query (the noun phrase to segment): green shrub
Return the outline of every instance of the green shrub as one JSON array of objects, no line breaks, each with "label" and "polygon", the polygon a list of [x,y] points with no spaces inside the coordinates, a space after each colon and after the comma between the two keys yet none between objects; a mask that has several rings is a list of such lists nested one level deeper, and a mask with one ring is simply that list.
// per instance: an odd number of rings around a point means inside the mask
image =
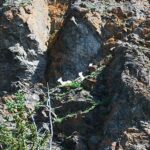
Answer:
[{"label": "green shrub", "polygon": [[80,87],[81,87],[81,82],[75,81],[70,82],[72,83],[67,83],[64,85],[59,86],[62,87],[70,87],[68,88],[74,89]]},{"label": "green shrub", "polygon": [[67,85],[68,86],[70,86],[72,88],[77,88],[81,86],[81,83],[76,81],[73,81],[73,82]]},{"label": "green shrub", "polygon": [[45,150],[48,146],[48,141],[50,138],[50,132],[46,130],[44,133],[39,133],[36,125],[34,121],[33,122],[29,121],[29,118],[32,118],[32,116],[34,112],[30,112],[28,108],[26,107],[25,102],[25,98],[23,94],[21,93],[17,93],[14,100],[13,101],[7,100],[6,101],[6,107],[9,113],[10,113],[9,116],[5,117],[5,121],[4,123],[0,125],[0,143],[4,150],[37,150],[37,149],[41,150]]},{"label": "green shrub", "polygon": [[21,93],[16,93],[15,98],[16,96],[15,100],[11,101],[10,100],[6,100],[6,106],[9,112],[13,113],[15,110],[20,111],[24,111],[25,109],[25,98],[23,94]]}]

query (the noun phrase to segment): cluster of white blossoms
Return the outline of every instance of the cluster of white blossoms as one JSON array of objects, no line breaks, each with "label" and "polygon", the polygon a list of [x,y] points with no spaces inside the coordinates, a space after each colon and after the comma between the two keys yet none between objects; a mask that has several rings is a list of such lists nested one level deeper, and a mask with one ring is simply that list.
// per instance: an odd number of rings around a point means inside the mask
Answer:
[{"label": "cluster of white blossoms", "polygon": [[[56,81],[62,85],[64,85],[72,83],[72,81],[71,80],[63,81],[62,77],[61,77]],[[85,75],[84,77],[83,72],[79,72],[78,74],[79,78],[83,81],[85,79]],[[92,67],[94,65],[91,63],[90,62],[89,67]]]}]

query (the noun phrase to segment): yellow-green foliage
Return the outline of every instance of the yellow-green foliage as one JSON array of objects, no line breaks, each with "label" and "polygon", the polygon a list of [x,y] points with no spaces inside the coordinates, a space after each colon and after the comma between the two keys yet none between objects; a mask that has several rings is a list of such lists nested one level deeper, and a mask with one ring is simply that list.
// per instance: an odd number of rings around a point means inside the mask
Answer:
[{"label": "yellow-green foliage", "polygon": [[76,81],[72,81],[70,84],[66,84],[66,86],[68,86],[72,88],[77,88],[81,86],[81,83]]},{"label": "yellow-green foliage", "polygon": [[49,131],[45,131],[44,133],[39,133],[36,124],[31,121],[29,121],[29,117],[30,119],[34,112],[35,111],[31,112],[26,108],[25,102],[25,98],[23,94],[21,93],[17,93],[15,99],[12,101],[6,101],[6,107],[9,113],[10,113],[9,116],[5,117],[5,121],[4,123],[0,125],[0,145],[2,146],[3,150],[35,150],[39,149],[40,150],[44,150],[47,148],[48,144],[48,139],[50,138],[50,134]]}]

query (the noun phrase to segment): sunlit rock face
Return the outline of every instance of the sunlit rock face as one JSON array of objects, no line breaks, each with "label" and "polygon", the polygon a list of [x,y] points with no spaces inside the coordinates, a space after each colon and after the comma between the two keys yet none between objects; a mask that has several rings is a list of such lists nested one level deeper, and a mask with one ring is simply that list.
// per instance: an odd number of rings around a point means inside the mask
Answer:
[{"label": "sunlit rock face", "polygon": [[[89,63],[94,62],[95,62],[100,58],[101,54],[101,40],[100,35],[94,28],[90,23],[90,20],[86,19],[84,21],[84,18],[80,15],[72,14],[74,15],[71,15],[67,18],[65,23],[64,26],[60,32],[59,36],[56,41],[54,46],[50,51],[50,63],[48,67],[48,79],[51,81],[56,81],[61,75],[64,80],[73,79],[78,76],[78,73],[86,71],[88,68]],[[99,30],[100,28],[100,20],[98,20],[99,26]]]},{"label": "sunlit rock face", "polygon": [[26,85],[26,87],[31,83],[42,82],[44,78],[44,74],[46,63],[46,57],[45,53],[47,49],[47,45],[46,42],[48,41],[49,37],[50,25],[50,21],[48,9],[47,2],[42,0],[33,0],[31,4],[25,7],[13,8],[9,9],[4,7],[1,11],[0,22],[0,59],[1,57],[0,64],[0,80],[1,82],[0,87],[0,91],[8,90],[12,90],[22,88]]}]

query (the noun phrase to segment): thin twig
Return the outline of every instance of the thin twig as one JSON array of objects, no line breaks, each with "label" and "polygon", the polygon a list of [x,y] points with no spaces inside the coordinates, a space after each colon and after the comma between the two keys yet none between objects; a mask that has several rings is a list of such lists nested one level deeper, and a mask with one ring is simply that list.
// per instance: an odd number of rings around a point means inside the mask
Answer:
[{"label": "thin twig", "polygon": [[52,112],[51,103],[50,99],[49,86],[47,82],[48,94],[47,106],[49,109],[49,120],[50,126],[51,136],[49,146],[49,150],[52,150],[52,146],[53,134],[53,129],[52,118],[52,114],[51,116]]},{"label": "thin twig", "polygon": [[[28,109],[30,114],[31,114],[31,118],[32,120],[36,130],[36,135],[38,140],[39,135],[36,123],[35,122],[34,116],[31,112],[30,109]],[[38,150],[39,150],[39,146],[38,145]]]}]

